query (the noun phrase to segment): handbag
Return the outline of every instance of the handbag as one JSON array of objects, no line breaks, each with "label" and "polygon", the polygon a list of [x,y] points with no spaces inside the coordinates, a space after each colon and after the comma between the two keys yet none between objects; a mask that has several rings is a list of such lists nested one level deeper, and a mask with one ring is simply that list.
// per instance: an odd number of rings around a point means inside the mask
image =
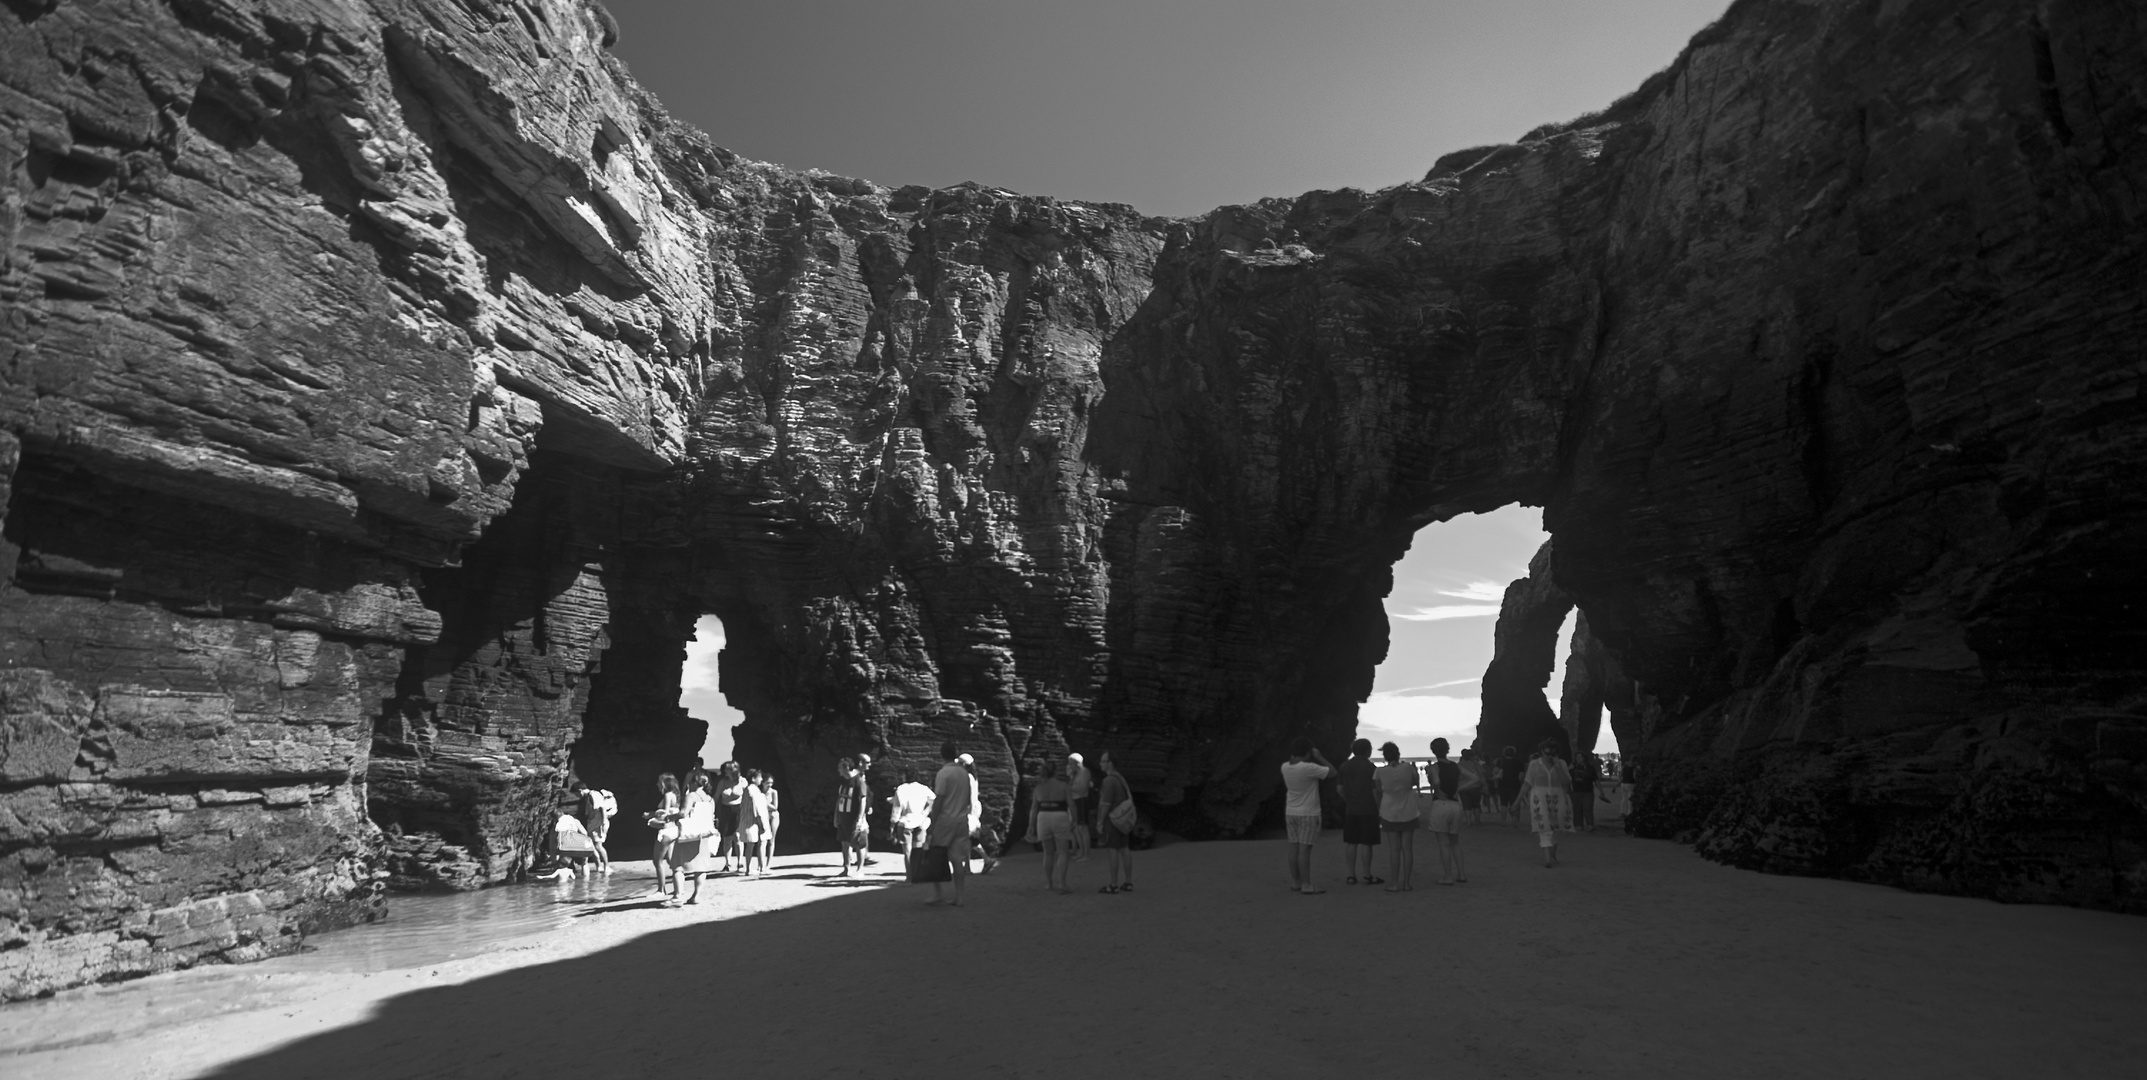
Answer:
[{"label": "handbag", "polygon": [[1112,807],[1107,816],[1108,822],[1120,832],[1130,836],[1138,820],[1138,812],[1129,790],[1126,798]]},{"label": "handbag", "polygon": [[948,882],[952,880],[952,871],[947,846],[931,846],[912,850],[906,865],[906,880],[913,884]]}]

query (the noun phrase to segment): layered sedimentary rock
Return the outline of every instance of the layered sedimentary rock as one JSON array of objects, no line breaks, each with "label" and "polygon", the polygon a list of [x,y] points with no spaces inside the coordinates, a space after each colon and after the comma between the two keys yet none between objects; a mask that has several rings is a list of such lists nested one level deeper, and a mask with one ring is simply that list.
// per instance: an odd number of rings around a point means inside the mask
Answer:
[{"label": "layered sedimentary rock", "polygon": [[[7,492],[0,619],[0,995],[291,947],[306,928],[352,917],[376,882],[467,887],[513,877],[575,774],[622,795],[621,851],[635,850],[654,772],[689,767],[706,728],[676,707],[684,644],[698,615],[720,615],[740,758],[774,771],[802,837],[826,821],[835,756],[873,749],[883,787],[953,737],[978,756],[991,821],[1009,813],[1018,761],[1069,746],[1114,749],[1158,823],[1198,835],[1239,834],[1271,808],[1283,735],[1345,739],[1384,649],[1390,568],[1422,524],[1518,501],[1543,506],[1555,543],[1523,592],[1580,608],[1623,748],[1642,768],[1633,824],[1739,864],[2136,910],[2144,856],[2139,592],[2147,428],[2139,401],[2146,66],[2136,11],[2118,2],[1741,2],[1668,70],[1600,116],[1441,159],[1422,182],[1231,207],[1185,222],[980,188],[900,189],[743,161],[665,115],[603,51],[617,27],[581,0],[27,2],[0,13],[0,455]],[[1512,709],[1547,726],[1548,643],[1514,659]]]}]

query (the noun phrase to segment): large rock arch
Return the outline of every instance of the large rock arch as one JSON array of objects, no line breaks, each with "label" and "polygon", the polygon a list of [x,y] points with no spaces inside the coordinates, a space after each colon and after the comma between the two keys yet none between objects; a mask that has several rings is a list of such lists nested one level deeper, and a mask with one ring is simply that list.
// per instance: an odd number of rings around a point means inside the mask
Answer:
[{"label": "large rock arch", "polygon": [[1117,749],[1158,821],[1211,836],[1247,829],[1272,797],[1279,735],[1346,736],[1384,646],[1389,569],[1423,523],[1515,502],[1543,506],[1555,540],[1547,571],[1629,682],[1640,826],[1737,863],[2006,897],[2137,908],[2142,857],[2138,484],[2143,55],[2129,5],[1744,0],[1665,72],[1601,115],[1442,159],[1420,183],[1263,202],[1178,222],[980,188],[898,189],[743,161],[665,115],[602,50],[617,28],[581,0],[337,5],[64,0],[1,13],[0,454],[8,489],[0,628],[0,993],[287,949],[302,929],[347,918],[378,876],[463,886],[511,878],[571,770],[637,798],[652,770],[686,766],[704,728],[667,698],[695,615],[722,615],[741,755],[779,772],[808,823],[837,753],[916,761],[951,734],[978,751],[995,815],[1012,806],[1016,759],[1069,745]]}]

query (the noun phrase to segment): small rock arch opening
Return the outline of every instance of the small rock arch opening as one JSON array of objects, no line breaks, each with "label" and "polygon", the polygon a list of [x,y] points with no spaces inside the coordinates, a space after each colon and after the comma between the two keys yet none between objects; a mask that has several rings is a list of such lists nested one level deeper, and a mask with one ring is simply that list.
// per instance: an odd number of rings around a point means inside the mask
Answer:
[{"label": "small rock arch opening", "polygon": [[1617,733],[1602,722],[1607,709],[1617,720],[1630,705],[1631,693],[1613,657],[1585,631],[1585,616],[1551,578],[1551,538],[1541,529],[1540,511],[1518,504],[1483,513],[1464,515],[1422,527],[1393,569],[1393,586],[1385,601],[1390,642],[1358,717],[1358,735],[1375,744],[1394,741],[1407,757],[1427,757],[1431,739],[1445,737],[1455,755],[1467,747],[1495,756],[1510,744],[1520,753],[1550,737],[1574,753],[1618,754]]}]

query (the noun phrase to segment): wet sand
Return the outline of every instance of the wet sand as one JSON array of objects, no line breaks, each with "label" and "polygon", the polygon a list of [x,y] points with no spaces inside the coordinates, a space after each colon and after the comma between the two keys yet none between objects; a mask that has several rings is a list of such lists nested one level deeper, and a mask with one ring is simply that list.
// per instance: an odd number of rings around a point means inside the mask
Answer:
[{"label": "wet sand", "polygon": [[333,934],[317,956],[166,976],[0,1009],[0,1073],[12,1078],[680,1076],[715,1070],[742,1076],[1276,1077],[1374,1070],[1480,1077],[2137,1077],[2147,1056],[2147,920],[2064,908],[2002,905],[1823,880],[1774,877],[1713,866],[1679,846],[1603,833],[1568,838],[1561,869],[1540,870],[1528,834],[1486,825],[1465,833],[1471,882],[1397,894],[1342,883],[1340,833],[1327,833],[1317,855],[1326,895],[1289,893],[1280,841],[1172,845],[1136,854],[1136,892],[1101,896],[1102,860],[1076,865],[1074,896],[1045,893],[1037,856],[1018,856],[974,884],[964,909],[925,907],[928,889],[899,885],[891,854],[865,884],[831,883],[832,855],[784,858],[771,879],[711,881],[699,906],[669,910],[644,899],[598,899],[546,884],[565,917],[475,955],[407,968],[340,960]]}]

